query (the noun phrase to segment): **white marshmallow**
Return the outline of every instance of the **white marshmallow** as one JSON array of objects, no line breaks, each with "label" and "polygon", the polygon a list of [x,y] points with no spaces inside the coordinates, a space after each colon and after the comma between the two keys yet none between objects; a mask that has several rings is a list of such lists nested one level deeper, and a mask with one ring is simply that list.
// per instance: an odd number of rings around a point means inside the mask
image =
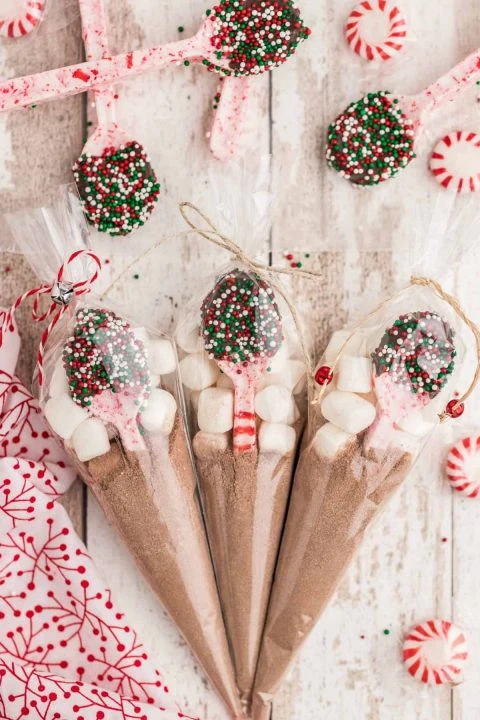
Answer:
[{"label": "white marshmallow", "polygon": [[271,385],[280,385],[285,387],[297,394],[303,390],[306,381],[305,366],[303,362],[298,360],[289,360],[284,364],[281,372],[266,371],[262,377],[259,386],[260,390]]},{"label": "white marshmallow", "polygon": [[225,452],[229,446],[229,433],[211,433],[200,431],[195,436],[193,440],[193,447],[195,455],[199,457],[207,456],[213,452]]},{"label": "white marshmallow", "polygon": [[222,388],[231,389],[235,388],[232,381],[228,376],[223,373],[221,373],[216,383],[217,387]]},{"label": "white marshmallow", "polygon": [[132,333],[136,339],[140,341],[144,347],[145,351],[148,351],[148,345],[150,340],[149,335],[146,328],[142,327],[132,328]]},{"label": "white marshmallow", "polygon": [[53,431],[63,439],[67,440],[71,438],[76,428],[89,417],[87,410],[77,405],[67,392],[54,398],[50,398],[45,406],[45,416]]},{"label": "white marshmallow", "polygon": [[188,396],[190,400],[191,405],[195,413],[198,413],[199,400],[201,392],[202,391],[190,391]]},{"label": "white marshmallow", "polygon": [[160,376],[169,374],[175,371],[177,366],[176,356],[174,348],[170,340],[163,338],[156,338],[149,341],[147,352],[148,356],[149,368],[152,373]]},{"label": "white marshmallow", "polygon": [[69,394],[69,389],[68,380],[62,360],[58,360],[55,365],[49,388],[49,393],[50,397],[55,398],[63,394]]},{"label": "white marshmallow", "polygon": [[185,357],[180,363],[180,371],[183,384],[188,388],[192,390],[202,390],[215,384],[219,376],[220,372],[216,363],[208,358],[205,354],[200,352]]},{"label": "white marshmallow", "polygon": [[296,407],[292,394],[285,386],[277,385],[270,385],[258,392],[255,398],[255,411],[260,418],[267,422],[271,422],[291,424],[295,421]]},{"label": "white marshmallow", "polygon": [[75,430],[71,439],[72,446],[78,458],[82,462],[87,462],[93,459],[109,452],[110,446],[109,434],[105,425],[101,420],[95,417],[91,417],[80,424]]},{"label": "white marshmallow", "polygon": [[159,386],[161,381],[161,376],[159,375],[150,373],[150,386],[151,388],[155,388]]},{"label": "white marshmallow", "polygon": [[409,453],[414,454],[417,452],[422,441],[418,434],[414,435],[397,429],[392,434],[389,444],[396,448]]},{"label": "white marshmallow", "polygon": [[282,371],[288,361],[289,357],[289,350],[287,344],[283,342],[276,354],[270,359],[269,366],[271,373],[277,373]]},{"label": "white marshmallow", "polygon": [[334,333],[331,338],[325,351],[323,360],[328,364],[334,362],[338,357],[340,351],[345,352],[359,356],[367,356],[367,339],[365,335],[361,330],[357,330],[352,334],[352,330],[348,329],[343,329]]},{"label": "white marshmallow", "polygon": [[348,392],[368,394],[372,387],[372,362],[369,358],[359,357],[351,355],[343,354],[338,362],[336,383],[338,390]]},{"label": "white marshmallow", "polygon": [[313,441],[313,447],[318,456],[322,457],[332,458],[356,437],[345,432],[331,423],[327,423],[318,430]]},{"label": "white marshmallow", "polygon": [[148,400],[148,404],[144,411],[140,414],[140,421],[143,428],[148,432],[161,432],[169,436],[173,428],[177,410],[177,404],[175,398],[168,392],[162,389],[153,389]]},{"label": "white marshmallow", "polygon": [[412,435],[418,436],[424,436],[431,432],[435,427],[434,423],[426,421],[420,410],[415,410],[397,424],[400,429],[401,430]]},{"label": "white marshmallow", "polygon": [[233,391],[225,388],[212,387],[204,390],[200,393],[198,408],[198,425],[201,431],[212,433],[224,433],[230,431],[233,427],[234,401],[234,395]]},{"label": "white marshmallow", "polygon": [[175,338],[178,345],[181,349],[187,353],[193,353],[200,352],[204,346],[203,340],[201,336],[199,327],[190,322],[182,322],[177,328],[175,334]]},{"label": "white marshmallow", "polygon": [[375,419],[376,413],[376,409],[374,405],[368,401],[353,393],[335,390],[322,399],[321,410],[325,419],[332,423],[349,434],[356,434],[361,432],[370,426]]},{"label": "white marshmallow", "polygon": [[290,426],[285,424],[277,423],[262,422],[258,435],[259,450],[265,453],[270,452],[282,455],[289,453],[294,450],[296,442],[296,434],[294,429]]}]

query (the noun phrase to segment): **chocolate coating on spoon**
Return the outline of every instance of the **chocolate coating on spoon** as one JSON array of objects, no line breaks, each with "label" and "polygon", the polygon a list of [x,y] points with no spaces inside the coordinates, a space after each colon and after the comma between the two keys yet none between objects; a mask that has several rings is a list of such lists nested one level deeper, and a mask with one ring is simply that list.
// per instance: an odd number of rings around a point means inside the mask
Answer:
[{"label": "chocolate coating on spoon", "polygon": [[216,21],[219,28],[212,38],[212,43],[221,65],[204,59],[204,64],[211,70],[229,75],[254,75],[268,71],[284,63],[295,51],[301,41],[307,39],[311,32],[304,24],[300,16],[300,11],[294,5],[292,0],[247,0],[243,3],[238,0],[220,0],[222,1],[206,14]]},{"label": "chocolate coating on spoon", "polygon": [[415,158],[413,125],[398,106],[398,101],[391,93],[383,92],[370,93],[360,100],[351,104],[329,127],[328,131],[326,155],[328,165],[355,185],[364,186],[376,185],[395,176]]}]

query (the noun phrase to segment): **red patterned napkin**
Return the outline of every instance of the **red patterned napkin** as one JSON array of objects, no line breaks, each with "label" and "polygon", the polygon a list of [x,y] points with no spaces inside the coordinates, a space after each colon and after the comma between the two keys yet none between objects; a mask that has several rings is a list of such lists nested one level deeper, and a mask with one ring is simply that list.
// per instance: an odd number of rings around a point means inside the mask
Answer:
[{"label": "red patterned napkin", "polygon": [[99,576],[85,547],[77,536],[63,507],[56,502],[76,478],[61,447],[50,432],[35,400],[14,376],[19,347],[18,333],[13,327],[5,336],[0,351],[0,718],[8,720],[109,720],[137,718],[144,720],[199,719],[183,713],[172,698],[165,680],[158,670],[153,669],[135,632],[112,601],[110,593]]}]

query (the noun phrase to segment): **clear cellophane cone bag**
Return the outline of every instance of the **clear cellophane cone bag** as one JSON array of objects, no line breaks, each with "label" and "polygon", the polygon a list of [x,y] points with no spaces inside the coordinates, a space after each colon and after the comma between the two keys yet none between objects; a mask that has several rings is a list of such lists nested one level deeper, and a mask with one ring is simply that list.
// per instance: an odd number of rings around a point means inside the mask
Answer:
[{"label": "clear cellophane cone bag", "polygon": [[[40,402],[50,426],[61,439],[77,469],[131,553],[155,593],[173,620],[234,717],[239,713],[238,697],[207,539],[198,498],[196,478],[186,426],[183,394],[179,380],[177,352],[173,339],[161,331],[138,322],[125,310],[89,293],[72,301],[49,337],[43,361],[44,381],[38,389]],[[84,248],[87,237],[77,199],[71,189],[66,189],[52,207],[18,213],[8,218],[18,249],[24,252],[38,275],[47,282],[56,276],[59,266],[72,251]],[[88,258],[81,257],[66,270],[66,280],[84,279],[91,274]]]}]

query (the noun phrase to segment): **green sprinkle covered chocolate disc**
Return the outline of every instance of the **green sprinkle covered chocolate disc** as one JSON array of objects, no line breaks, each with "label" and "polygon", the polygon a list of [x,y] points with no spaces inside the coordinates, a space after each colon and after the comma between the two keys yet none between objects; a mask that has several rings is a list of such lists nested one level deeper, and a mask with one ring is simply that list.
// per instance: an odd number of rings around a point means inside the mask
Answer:
[{"label": "green sprinkle covered chocolate disc", "polygon": [[378,347],[372,355],[377,376],[388,373],[393,381],[405,386],[417,395],[428,395],[430,399],[435,398],[447,382],[454,370],[456,353],[454,345],[454,332],[448,322],[433,312],[423,311],[405,314],[399,317],[391,328],[387,330]]},{"label": "green sprinkle covered chocolate disc", "polygon": [[370,93],[360,100],[351,104],[329,127],[328,131],[326,155],[328,165],[354,184],[362,186],[371,186],[392,178],[415,158],[413,125],[398,106],[398,101],[391,93],[383,92]]}]

